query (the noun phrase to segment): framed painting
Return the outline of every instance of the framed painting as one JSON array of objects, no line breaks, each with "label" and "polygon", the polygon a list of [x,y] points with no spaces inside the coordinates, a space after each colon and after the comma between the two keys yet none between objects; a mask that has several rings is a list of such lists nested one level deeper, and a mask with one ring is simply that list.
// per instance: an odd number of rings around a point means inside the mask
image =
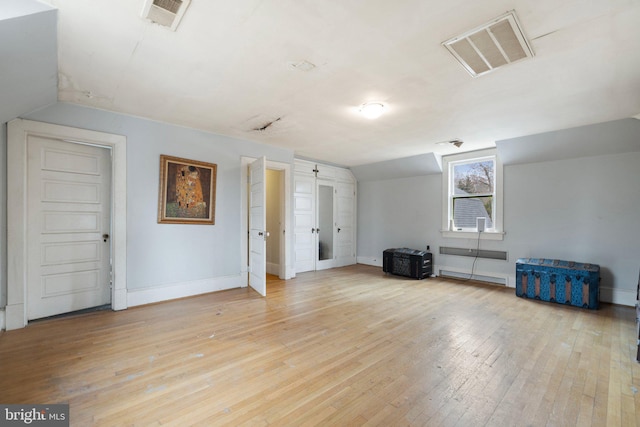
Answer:
[{"label": "framed painting", "polygon": [[213,225],[215,220],[216,184],[217,168],[215,164],[164,155],[160,155],[160,181],[158,215],[158,223],[187,224],[206,224]]}]

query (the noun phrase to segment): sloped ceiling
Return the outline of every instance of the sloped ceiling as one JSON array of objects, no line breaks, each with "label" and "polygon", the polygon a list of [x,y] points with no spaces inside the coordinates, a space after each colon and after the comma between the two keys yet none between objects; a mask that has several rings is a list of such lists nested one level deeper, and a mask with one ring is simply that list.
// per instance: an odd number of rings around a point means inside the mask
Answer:
[{"label": "sloped ceiling", "polygon": [[53,10],[52,7],[34,0],[3,0],[0,9],[0,21],[2,21],[25,16],[32,15]]},{"label": "sloped ceiling", "polygon": [[442,172],[442,160],[440,156],[434,153],[423,154],[362,165],[351,167],[351,171],[359,182],[402,178],[435,174]]},{"label": "sloped ceiling", "polygon": [[633,118],[624,119],[559,131],[549,132],[496,142],[499,155],[504,165],[538,162],[573,158],[605,155],[609,153],[624,153],[640,151],[640,121]]},{"label": "sloped ceiling", "polygon": [[2,0],[0,7],[0,124],[57,101],[57,83],[56,10],[46,5],[34,1],[24,0]]},{"label": "sloped ceiling", "polygon": [[[640,0],[532,0],[504,1],[442,0],[366,1],[250,0],[216,1],[193,0],[176,32],[140,18],[143,0],[47,0],[59,10],[59,100],[145,117],[293,149],[297,155],[347,166],[353,166],[430,153],[437,155],[496,146],[493,141],[630,117],[640,112]],[[514,8],[536,55],[533,59],[522,61],[475,79],[469,76],[440,43]],[[363,102],[378,100],[387,105],[386,114],[374,122],[361,117],[357,110]],[[305,60],[317,66],[306,72],[291,66]],[[457,138],[465,142],[461,148],[436,143]],[[263,130],[255,130],[273,122]]]}]

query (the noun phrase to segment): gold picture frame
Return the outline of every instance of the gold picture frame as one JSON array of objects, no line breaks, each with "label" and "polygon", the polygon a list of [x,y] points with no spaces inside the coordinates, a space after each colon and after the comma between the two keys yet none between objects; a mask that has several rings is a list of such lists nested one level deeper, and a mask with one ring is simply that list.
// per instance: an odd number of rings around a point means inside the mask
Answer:
[{"label": "gold picture frame", "polygon": [[160,155],[160,181],[158,215],[158,223],[177,224],[204,224],[211,225],[215,224],[217,165],[215,164],[164,155]]}]

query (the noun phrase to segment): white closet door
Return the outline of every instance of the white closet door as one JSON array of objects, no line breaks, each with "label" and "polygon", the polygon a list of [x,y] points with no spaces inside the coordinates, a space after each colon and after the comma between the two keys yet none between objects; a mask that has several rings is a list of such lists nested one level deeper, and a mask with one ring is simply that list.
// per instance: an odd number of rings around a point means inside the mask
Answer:
[{"label": "white closet door", "polygon": [[318,179],[316,190],[316,237],[317,241],[316,246],[317,250],[316,255],[316,270],[321,270],[336,267],[336,258],[335,247],[337,225],[335,221],[336,213],[336,193],[334,181]]},{"label": "white closet door", "polygon": [[336,239],[335,243],[336,261],[336,266],[341,266],[350,265],[356,263],[356,256],[355,249],[356,245],[355,226],[355,183],[350,183],[338,182],[336,186],[337,192],[336,202],[337,206],[336,213]]},{"label": "white closet door", "polygon": [[110,151],[104,148],[33,136],[28,140],[28,170],[27,295],[29,320],[105,305],[111,303],[110,280],[110,196],[111,174]]},{"label": "white closet door", "polygon": [[297,273],[315,270],[315,261],[316,251],[315,244],[316,240],[315,207],[315,176],[301,175],[296,174],[294,177],[294,236],[295,258],[295,269]]}]

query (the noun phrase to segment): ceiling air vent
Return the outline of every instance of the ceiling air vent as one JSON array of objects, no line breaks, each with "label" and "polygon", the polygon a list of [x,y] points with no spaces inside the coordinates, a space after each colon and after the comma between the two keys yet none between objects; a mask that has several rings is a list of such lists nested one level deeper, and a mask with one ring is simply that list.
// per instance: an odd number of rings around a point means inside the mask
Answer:
[{"label": "ceiling air vent", "polygon": [[511,11],[483,25],[454,38],[448,40],[442,43],[474,78],[485,74],[505,65],[535,56],[520,26],[514,11]]},{"label": "ceiling air vent", "polygon": [[191,0],[146,0],[142,15],[145,18],[160,25],[167,27],[174,31],[175,31],[187,8]]}]

